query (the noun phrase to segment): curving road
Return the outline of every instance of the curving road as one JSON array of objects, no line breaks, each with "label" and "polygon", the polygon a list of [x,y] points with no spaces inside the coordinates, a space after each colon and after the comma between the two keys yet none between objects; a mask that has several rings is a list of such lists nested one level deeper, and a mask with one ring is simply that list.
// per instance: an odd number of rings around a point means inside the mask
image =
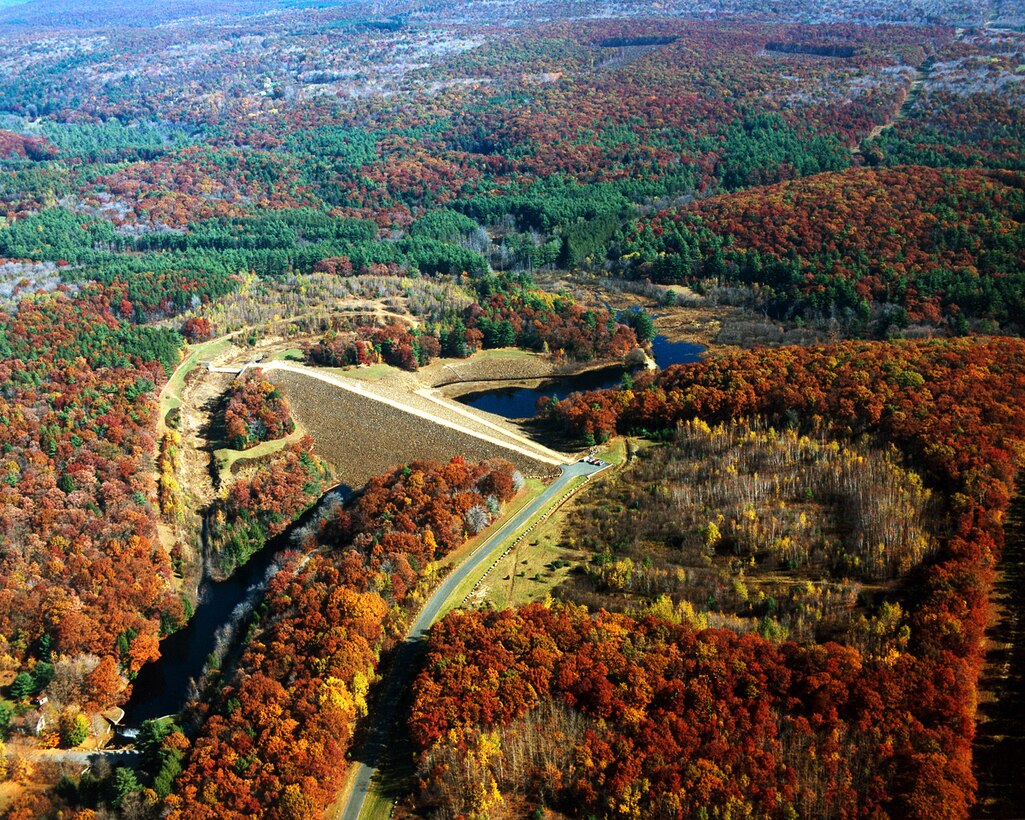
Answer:
[{"label": "curving road", "polygon": [[377,702],[377,713],[374,717],[360,759],[352,787],[343,807],[329,816],[346,820],[358,820],[371,787],[371,781],[385,750],[399,715],[397,707],[408,688],[417,669],[426,634],[458,587],[487,564],[511,535],[558,500],[571,482],[579,476],[589,477],[603,468],[582,461],[562,466],[561,475],[539,496],[493,532],[468,559],[454,569],[426,603],[397,652]]}]

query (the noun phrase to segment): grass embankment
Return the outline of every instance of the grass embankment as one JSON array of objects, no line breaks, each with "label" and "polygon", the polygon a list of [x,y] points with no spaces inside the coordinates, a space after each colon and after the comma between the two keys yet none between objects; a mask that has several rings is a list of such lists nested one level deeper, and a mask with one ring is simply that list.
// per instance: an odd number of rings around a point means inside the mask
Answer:
[{"label": "grass embankment", "polygon": [[344,368],[317,368],[322,371],[338,377],[367,381],[379,381],[391,375],[401,372],[398,368],[384,363]]},{"label": "grass embankment", "polygon": [[[467,359],[438,359],[425,369],[429,374],[440,367],[453,366],[469,372],[467,379],[472,379],[476,373],[488,375],[490,366],[500,362],[532,362],[537,360],[537,354],[516,348],[480,350]],[[389,364],[379,363],[374,365],[354,366],[339,368],[320,368],[325,371],[337,376],[367,381],[380,381],[387,377],[405,372]],[[429,377],[425,381],[431,381]]]},{"label": "grass embankment", "polygon": [[[480,598],[499,610],[541,600],[569,577],[574,570],[590,558],[590,554],[577,548],[572,533],[567,532],[567,516],[581,500],[577,494],[526,535],[537,519],[524,524],[507,542],[516,544],[512,551],[501,559],[483,582]],[[626,463],[628,447],[638,448],[637,442],[616,438],[601,455],[602,459],[616,466]],[[567,488],[567,492],[579,489],[587,481],[581,477]],[[475,586],[471,582],[461,594],[460,601]],[[598,483],[606,473],[602,473],[594,479]],[[650,446],[650,442],[641,442],[641,446]]]},{"label": "grass embankment", "polygon": [[[493,533],[545,491],[546,484],[536,479],[528,479],[523,492],[508,505],[501,518],[495,522],[484,532],[471,539],[462,547],[450,556],[445,563],[455,565],[465,560],[493,537]],[[487,569],[486,565],[478,572],[472,573],[463,583],[459,585],[442,608],[438,620],[460,606]],[[497,554],[533,524],[536,518],[525,524],[506,539],[489,545],[491,550]]]},{"label": "grass embankment", "polygon": [[[528,532],[535,522],[530,522],[513,536],[512,541],[516,546],[501,559],[482,584],[481,597],[498,610],[543,599],[551,590],[565,579],[576,564],[580,562],[583,553],[566,544],[563,537],[566,513],[576,503],[573,498]],[[567,492],[577,489],[587,481],[582,476],[567,487]]]},{"label": "grass embankment", "polygon": [[282,438],[263,442],[251,448],[244,450],[225,448],[215,450],[213,456],[218,474],[218,486],[223,487],[231,483],[233,476],[233,469],[237,463],[241,467],[244,461],[253,461],[270,456],[300,440],[305,432],[297,425],[295,430],[290,434]]},{"label": "grass embankment", "polygon": [[493,360],[515,359],[518,360],[537,358],[537,353],[519,348],[495,348],[480,351],[473,356],[476,362],[485,362]]}]

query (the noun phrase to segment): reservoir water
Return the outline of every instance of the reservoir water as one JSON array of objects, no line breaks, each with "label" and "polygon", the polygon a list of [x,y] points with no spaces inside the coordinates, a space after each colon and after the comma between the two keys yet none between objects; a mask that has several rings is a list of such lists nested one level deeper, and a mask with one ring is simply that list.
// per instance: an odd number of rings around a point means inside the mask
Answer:
[{"label": "reservoir water", "polygon": [[[572,376],[543,381],[538,387],[502,387],[459,396],[458,401],[480,410],[513,419],[535,416],[537,401],[541,396],[563,398],[574,392],[604,389],[618,386],[627,370],[619,365]],[[652,353],[659,370],[673,365],[696,362],[705,350],[703,345],[687,342],[673,342],[660,335],[652,341]]]}]

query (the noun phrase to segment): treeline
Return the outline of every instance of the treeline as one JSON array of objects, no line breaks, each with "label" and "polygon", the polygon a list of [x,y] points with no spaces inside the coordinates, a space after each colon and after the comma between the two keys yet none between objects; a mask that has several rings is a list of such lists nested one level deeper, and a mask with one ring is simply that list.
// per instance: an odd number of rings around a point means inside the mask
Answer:
[{"label": "treeline", "polygon": [[753,816],[852,816],[864,810],[913,817],[912,806],[935,808],[946,794],[934,794],[921,804],[874,768],[872,755],[883,744],[910,741],[899,712],[880,707],[873,697],[874,673],[898,677],[907,670],[902,660],[895,669],[862,664],[856,653],[834,644],[806,647],[775,643],[725,630],[698,630],[652,617],[638,619],[561,604],[531,604],[516,610],[452,614],[432,630],[425,667],[417,680],[409,726],[421,752],[419,809],[472,818],[495,816],[516,806],[518,811],[553,809],[571,815],[684,818],[732,811]]},{"label": "treeline", "polygon": [[115,117],[102,123],[66,123],[44,122],[42,130],[44,136],[56,149],[62,159],[72,158],[85,163],[109,163],[150,160],[193,142],[201,132],[195,127],[154,121],[125,124]]},{"label": "treeline", "polygon": [[1019,172],[940,170],[921,167],[859,169],[706,200],[691,207],[663,212],[636,222],[623,247],[638,272],[663,282],[684,282],[700,285],[745,285],[759,288],[767,308],[776,316],[845,317],[865,328],[873,319],[880,333],[897,331],[912,323],[943,325],[963,333],[973,324],[1019,330],[1025,310],[1021,260],[1025,251],[1025,182]]},{"label": "treeline", "polygon": [[605,309],[586,309],[565,295],[549,293],[530,287],[530,277],[502,277],[484,277],[475,283],[479,301],[471,304],[454,317],[411,329],[395,322],[383,327],[367,324],[357,328],[354,333],[329,333],[316,344],[306,346],[305,356],[311,364],[331,367],[383,363],[414,371],[439,356],[464,358],[481,349],[515,346],[580,361],[621,358],[638,345],[638,336],[633,328],[618,321]]},{"label": "treeline", "polygon": [[596,43],[601,48],[647,47],[667,45],[678,39],[676,36],[639,36],[637,37],[615,37],[602,39]]},{"label": "treeline", "polygon": [[328,505],[301,538],[302,549],[321,548],[305,558],[291,557],[269,583],[261,613],[254,622],[238,667],[225,681],[212,706],[197,705],[204,722],[185,757],[184,770],[168,803],[172,817],[314,816],[331,802],[346,773],[346,757],[356,720],[366,714],[366,698],[380,654],[400,636],[434,576],[432,562],[451,551],[488,522],[523,483],[508,463],[473,466],[456,459],[447,464],[414,463],[371,481],[349,505]]},{"label": "treeline", "polygon": [[134,238],[118,231],[110,220],[88,217],[63,208],[53,208],[16,220],[0,230],[0,258],[56,261],[66,282],[97,282],[123,293],[116,306],[123,316],[141,322],[173,316],[237,291],[241,277],[251,272],[269,279],[319,270],[361,274],[382,269],[426,275],[484,275],[489,265],[482,255],[450,237],[447,227],[457,220],[458,232],[467,232],[469,220],[454,213],[423,218],[408,235],[394,242],[377,240],[377,227],[369,221],[333,217],[325,212],[307,209],[259,214],[242,218],[208,220],[191,224],[187,232],[149,233]]},{"label": "treeline", "polygon": [[8,131],[0,131],[0,159],[7,160],[11,158],[23,158],[38,161],[51,159],[56,153],[55,147],[44,139],[32,137],[28,137]]},{"label": "treeline", "polygon": [[360,328],[354,333],[339,333],[331,330],[314,345],[306,345],[304,352],[307,362],[319,366],[331,367],[362,366],[384,363],[412,372],[427,364],[451,346],[447,335],[445,349],[437,336],[417,328],[412,329],[402,324],[393,322],[381,327],[366,325]]},{"label": "treeline", "polygon": [[770,41],[765,46],[766,50],[792,54],[810,54],[810,55],[849,59],[857,55],[858,51],[856,47],[843,45],[836,43],[816,43],[788,41]]},{"label": "treeline", "polygon": [[487,263],[479,253],[458,243],[435,237],[427,231],[414,230],[407,236],[393,242],[377,241],[377,225],[366,220],[333,217],[325,212],[306,209],[297,209],[232,219],[219,219],[192,224],[187,233],[157,233],[145,235],[131,242],[131,248],[146,254],[145,258],[161,257],[165,253],[196,270],[228,268],[234,272],[251,271],[266,277],[275,277],[287,272],[310,273],[323,259],[347,258],[354,272],[367,272],[373,265],[393,265],[425,275],[470,273],[478,276],[486,271]]},{"label": "treeline", "polygon": [[301,208],[230,219],[215,219],[191,224],[185,233],[157,233],[144,235],[134,240],[134,247],[139,251],[156,250],[188,251],[193,250],[292,250],[305,243],[344,241],[356,244],[372,242],[377,236],[377,227],[371,221],[335,218],[322,211]]}]

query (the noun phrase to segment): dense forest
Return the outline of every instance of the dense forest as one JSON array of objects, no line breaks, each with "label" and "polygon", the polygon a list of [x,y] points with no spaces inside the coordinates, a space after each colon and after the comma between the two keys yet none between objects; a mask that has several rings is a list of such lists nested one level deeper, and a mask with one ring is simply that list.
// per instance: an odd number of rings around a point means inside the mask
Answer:
[{"label": "dense forest", "polygon": [[169,557],[156,540],[155,484],[150,469],[156,391],[177,358],[178,340],[174,333],[128,324],[114,315],[106,292],[95,290],[28,297],[0,318],[3,352],[2,430],[5,471],[2,525],[4,571],[0,601],[4,654],[27,673],[58,658],[92,657],[66,692],[66,705],[88,703],[104,706],[121,699],[129,678],[159,653],[159,638],[183,624],[184,608],[172,584]]},{"label": "dense forest", "polygon": [[759,288],[767,309],[778,315],[813,317],[839,313],[868,328],[874,319],[880,332],[897,332],[910,325],[945,326],[962,333],[973,326],[990,331],[1003,327],[1018,332],[1023,315],[1021,271],[1025,250],[1025,180],[1018,172],[900,167],[884,169],[856,169],[705,200],[692,208],[663,212],[638,222],[623,246],[630,263],[659,281],[714,285],[743,284]]},{"label": "dense forest", "polygon": [[393,645],[423,595],[433,563],[483,527],[523,482],[508,464],[473,466],[455,460],[447,465],[414,463],[369,483],[351,506],[325,506],[298,543],[308,558],[292,557],[270,583],[262,610],[233,677],[225,680],[211,708],[199,707],[206,714],[198,736],[186,754],[177,795],[169,800],[175,817],[311,816],[327,806],[339,786],[355,721],[367,713],[367,694],[381,653]]},{"label": "dense forest", "polygon": [[[1001,523],[1014,488],[1014,469],[1025,435],[1025,423],[1017,409],[1025,382],[1025,349],[1019,340],[892,344],[863,343],[745,353],[669,370],[627,389],[569,399],[554,408],[553,419],[579,430],[598,429],[605,419],[622,429],[670,430],[679,421],[761,416],[790,425],[826,424],[833,435],[881,434],[895,443],[939,494],[952,523],[932,532],[941,542],[905,601],[904,636],[871,629],[881,640],[859,645],[782,640],[780,631],[704,629],[695,607],[665,602],[639,620],[556,607],[448,619],[432,637],[431,654],[418,681],[411,726],[424,755],[425,804],[478,815],[519,794],[536,804],[579,805],[636,816],[693,814],[700,807],[768,814],[779,807],[817,816],[847,816],[863,810],[895,816],[932,816],[939,805],[953,817],[965,813],[974,796],[970,748],[975,686],[987,609],[986,590],[1002,540]],[[631,527],[658,526],[657,499],[647,492],[627,507],[609,499],[615,536],[602,538],[598,574],[631,561]],[[677,447],[709,434],[691,425]],[[700,534],[708,542],[731,537],[727,527],[713,539],[707,524]],[[895,547],[883,545],[887,555],[902,561]],[[904,523],[905,510],[884,512]],[[709,596],[708,609],[724,606]]]},{"label": "dense forest", "polygon": [[[971,756],[989,598],[1025,442],[1025,279],[1025,10],[1020,2],[815,3],[810,0],[639,3],[295,2],[70,3],[30,0],[0,7],[0,633],[0,810],[6,817],[316,817],[337,798],[405,634],[444,576],[441,565],[515,506],[539,496],[544,475],[481,454],[480,442],[498,435],[570,462],[595,447],[615,463],[569,502],[556,539],[577,563],[534,602],[491,613],[487,590],[433,627],[405,726],[415,758],[401,783],[400,812],[442,816],[968,816],[977,794]],[[341,501],[350,480],[315,439],[272,371],[277,366],[341,380],[365,400],[414,396],[417,419],[455,411],[478,447],[462,457],[390,454],[392,467]],[[700,364],[624,374],[621,387],[542,400],[530,425],[509,426],[430,393],[463,372],[524,378],[656,359],[652,343],[668,332],[710,345]],[[263,563],[270,565],[193,681],[182,713],[134,726],[133,686],[222,580]],[[352,433],[363,419],[336,417],[336,447],[356,460],[391,444]],[[128,744],[139,755],[83,769],[65,750]],[[755,326],[818,344],[753,348]],[[136,738],[115,735],[121,705]]]}]

